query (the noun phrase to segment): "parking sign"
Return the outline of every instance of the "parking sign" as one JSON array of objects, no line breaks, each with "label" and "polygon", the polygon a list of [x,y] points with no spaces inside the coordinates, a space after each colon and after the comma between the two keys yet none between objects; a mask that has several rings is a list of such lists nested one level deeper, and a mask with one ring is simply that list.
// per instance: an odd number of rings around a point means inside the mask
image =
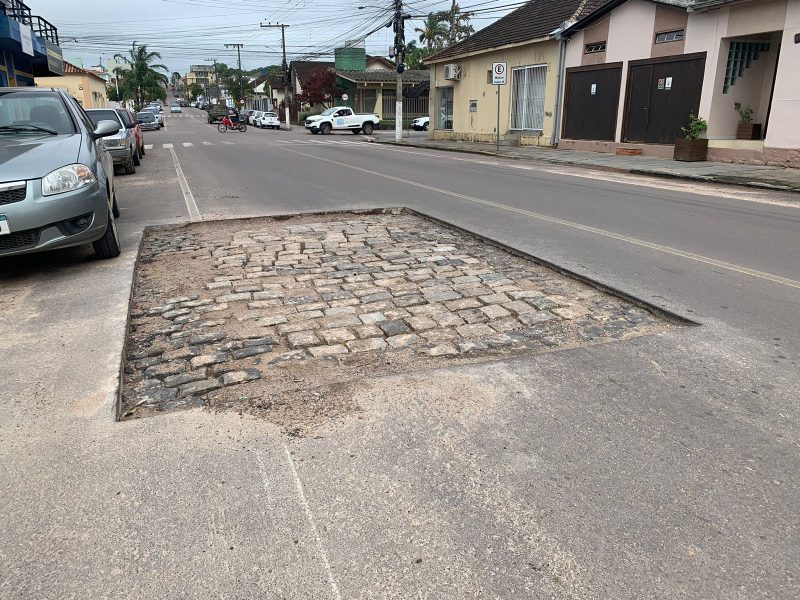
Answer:
[{"label": "parking sign", "polygon": [[507,81],[507,62],[496,62],[492,64],[492,85],[506,85]]}]

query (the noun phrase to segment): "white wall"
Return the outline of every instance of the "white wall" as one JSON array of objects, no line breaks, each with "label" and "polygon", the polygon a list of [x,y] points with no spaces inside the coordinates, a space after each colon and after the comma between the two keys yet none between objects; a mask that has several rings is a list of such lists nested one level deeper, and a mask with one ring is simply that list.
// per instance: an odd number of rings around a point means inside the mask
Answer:
[{"label": "white wall", "polygon": [[784,31],[778,64],[778,68],[769,125],[765,145],[769,147],[800,149],[800,44],[794,43],[794,35],[800,33],[800,0],[790,0],[787,7]]}]

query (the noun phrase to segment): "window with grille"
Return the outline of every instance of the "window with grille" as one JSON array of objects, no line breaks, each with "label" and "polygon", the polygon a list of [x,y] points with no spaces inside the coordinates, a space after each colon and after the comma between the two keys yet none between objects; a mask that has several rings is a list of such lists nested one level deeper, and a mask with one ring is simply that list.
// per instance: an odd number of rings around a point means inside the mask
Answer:
[{"label": "window with grille", "polygon": [[543,129],[545,86],[547,69],[546,65],[517,68],[512,70],[511,130],[526,130],[539,131]]},{"label": "window with grille", "polygon": [[377,93],[377,89],[362,89],[360,92],[360,112],[371,113],[376,110]]},{"label": "window with grille", "polygon": [[604,41],[602,42],[597,42],[586,44],[585,49],[585,53],[588,54],[606,52],[606,42]]},{"label": "window with grille", "polygon": [[453,87],[444,87],[438,88],[439,96],[439,120],[438,124],[440,129],[453,129]]},{"label": "window with grille", "polygon": [[684,29],[672,31],[659,33],[656,35],[655,42],[657,44],[676,41],[680,41],[684,39]]}]

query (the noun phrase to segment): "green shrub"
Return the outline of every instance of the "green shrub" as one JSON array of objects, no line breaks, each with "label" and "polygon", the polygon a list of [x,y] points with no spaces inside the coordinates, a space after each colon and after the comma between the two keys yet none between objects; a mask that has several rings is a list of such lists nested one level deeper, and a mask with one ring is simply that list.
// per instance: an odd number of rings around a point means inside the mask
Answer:
[{"label": "green shrub", "polygon": [[700,135],[707,130],[708,124],[705,120],[696,115],[692,112],[689,116],[690,120],[688,128],[683,127],[681,128],[684,133],[685,139],[692,139],[690,140],[698,139]]},{"label": "green shrub", "polygon": [[[394,130],[396,121],[395,119],[382,119],[376,128],[382,130]],[[410,129],[413,119],[409,118],[410,119],[403,119],[403,129]]]},{"label": "green shrub", "polygon": [[313,111],[304,111],[298,113],[298,123],[302,124],[305,123],[306,119],[310,116],[317,114]]}]

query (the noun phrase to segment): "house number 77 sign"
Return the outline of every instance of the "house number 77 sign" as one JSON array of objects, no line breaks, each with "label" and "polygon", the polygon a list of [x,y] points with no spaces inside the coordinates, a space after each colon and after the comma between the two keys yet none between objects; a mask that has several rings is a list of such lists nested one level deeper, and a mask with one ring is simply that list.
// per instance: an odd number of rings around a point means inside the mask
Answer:
[{"label": "house number 77 sign", "polygon": [[507,62],[496,62],[492,64],[492,85],[507,85]]}]

